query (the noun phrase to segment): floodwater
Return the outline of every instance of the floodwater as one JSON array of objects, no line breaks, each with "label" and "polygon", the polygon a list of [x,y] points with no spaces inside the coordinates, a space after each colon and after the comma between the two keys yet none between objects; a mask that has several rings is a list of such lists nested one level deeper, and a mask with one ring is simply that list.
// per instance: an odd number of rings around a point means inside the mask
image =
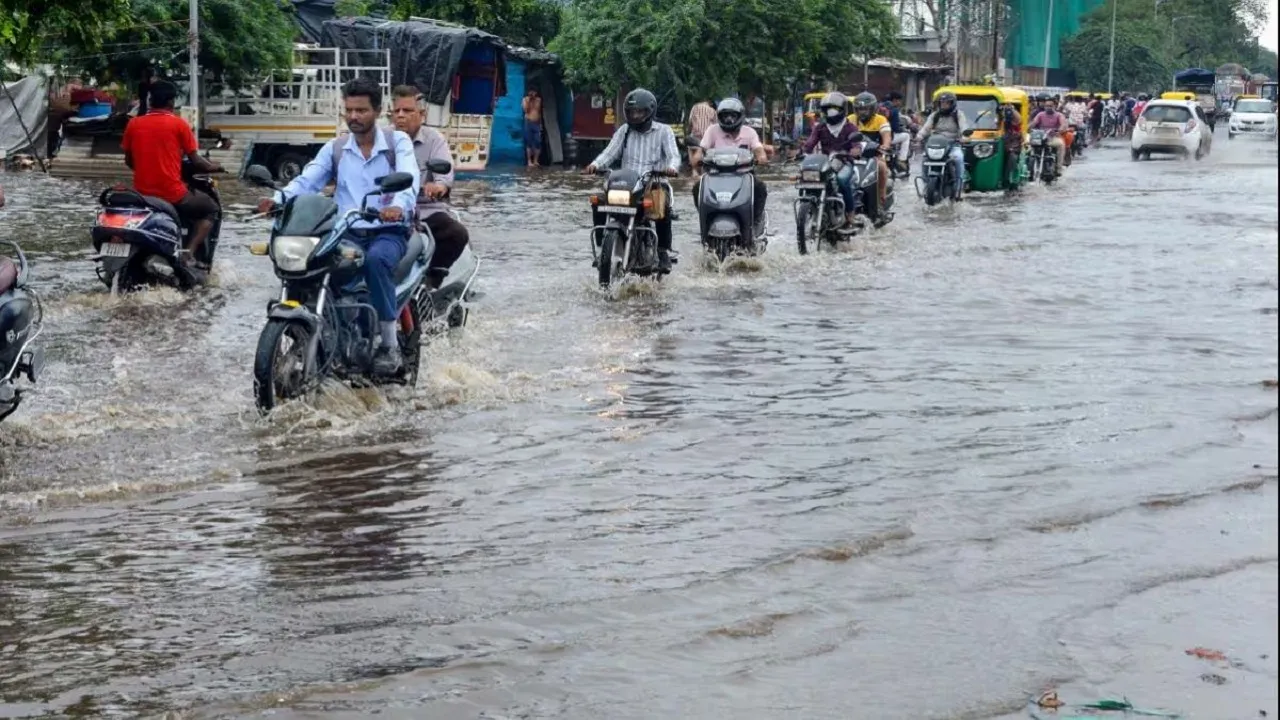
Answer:
[{"label": "floodwater", "polygon": [[[464,183],[455,194],[483,260],[480,299],[464,334],[431,347],[419,389],[353,392],[339,387],[259,421],[252,407],[250,361],[275,280],[267,261],[246,252],[266,225],[244,220],[255,194],[234,190],[213,289],[190,298],[163,291],[112,301],[93,277],[86,239],[97,185],[7,174],[0,233],[24,243],[47,301],[49,371],[27,405],[0,427],[0,717],[364,718],[772,718],[905,720],[1027,718],[1026,699],[1052,687],[1069,703],[1115,696],[1212,720],[1277,716],[1277,163],[1273,146],[1219,139],[1205,162],[1131,162],[1124,147],[1093,151],[1057,186],[926,211],[903,184],[897,220],[838,254],[796,255],[785,177],[775,176],[770,203],[778,234],[763,260],[719,271],[696,263],[689,193],[678,193],[680,266],[658,288],[643,283],[606,297],[594,285],[586,232],[588,180],[556,171],[497,173]],[[1227,654],[1218,662],[1185,654],[1201,645]]]}]

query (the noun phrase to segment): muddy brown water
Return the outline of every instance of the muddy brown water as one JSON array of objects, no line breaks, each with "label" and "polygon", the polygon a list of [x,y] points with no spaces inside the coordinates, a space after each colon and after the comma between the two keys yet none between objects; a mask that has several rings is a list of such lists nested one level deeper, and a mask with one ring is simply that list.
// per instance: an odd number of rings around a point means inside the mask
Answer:
[{"label": "muddy brown water", "polygon": [[[0,716],[271,718],[1018,718],[1027,697],[1053,685],[1075,701],[1115,695],[1208,718],[1276,716],[1277,488],[1277,354],[1277,169],[1273,148],[1222,137],[1205,162],[1131,162],[1123,147],[1091,152],[1059,186],[926,211],[903,184],[897,220],[841,253],[797,256],[785,177],[772,177],[770,207],[777,236],[763,259],[718,271],[696,262],[689,195],[678,192],[680,264],[668,281],[606,296],[593,286],[585,228],[588,181],[562,172],[495,172],[461,183],[457,201],[483,259],[480,298],[467,331],[428,350],[419,389],[353,392],[340,387],[260,421],[252,408],[250,364],[266,303],[278,287],[267,262],[246,252],[266,225],[243,220],[256,193],[229,187],[229,215],[212,288],[190,298],[164,291],[111,300],[92,274],[86,233],[98,184],[7,174],[0,232],[24,244],[47,302],[48,372],[26,406],[0,427]],[[1184,654],[1192,646],[1216,647],[1237,660],[1223,669]]]}]

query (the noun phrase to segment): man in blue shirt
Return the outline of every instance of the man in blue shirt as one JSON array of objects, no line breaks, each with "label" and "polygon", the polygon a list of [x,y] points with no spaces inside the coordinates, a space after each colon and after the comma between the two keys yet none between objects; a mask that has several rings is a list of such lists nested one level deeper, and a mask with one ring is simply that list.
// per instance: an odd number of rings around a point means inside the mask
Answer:
[{"label": "man in blue shirt", "polygon": [[334,198],[340,214],[359,209],[365,197],[378,191],[377,179],[395,172],[407,172],[415,178],[412,187],[392,195],[379,195],[369,198],[368,207],[379,210],[379,221],[356,220],[348,234],[350,239],[362,245],[366,253],[364,271],[371,302],[378,314],[381,343],[374,357],[374,373],[383,376],[395,375],[402,363],[398,341],[394,270],[404,255],[417,196],[420,188],[420,175],[412,141],[405,133],[391,129],[378,130],[377,121],[382,109],[382,92],[378,82],[361,76],[346,83],[342,89],[346,123],[351,134],[328,142],[295,179],[273,197],[259,202],[259,212],[265,212],[299,194],[318,194],[331,181],[335,182]]}]

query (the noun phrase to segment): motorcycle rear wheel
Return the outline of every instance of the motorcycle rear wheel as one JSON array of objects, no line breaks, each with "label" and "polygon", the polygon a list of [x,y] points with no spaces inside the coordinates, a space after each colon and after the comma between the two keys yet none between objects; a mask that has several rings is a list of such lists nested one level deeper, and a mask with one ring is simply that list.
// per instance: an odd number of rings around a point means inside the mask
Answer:
[{"label": "motorcycle rear wheel", "polygon": [[[265,414],[273,409],[281,402],[299,397],[305,392],[308,382],[306,374],[306,347],[310,340],[311,331],[300,322],[280,319],[269,319],[260,335],[254,362],[254,388],[256,404],[260,413]],[[280,357],[281,345],[286,339],[290,342],[289,355],[297,355],[292,368],[284,364],[287,359]]]}]

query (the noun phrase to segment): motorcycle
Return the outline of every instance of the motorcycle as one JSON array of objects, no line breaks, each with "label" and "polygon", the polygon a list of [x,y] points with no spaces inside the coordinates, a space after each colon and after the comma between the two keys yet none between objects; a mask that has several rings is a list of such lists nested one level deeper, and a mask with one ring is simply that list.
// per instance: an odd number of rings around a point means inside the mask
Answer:
[{"label": "motorcycle", "polygon": [[[876,159],[882,151],[877,143],[868,141],[863,143],[862,151],[859,157],[850,160],[854,173],[852,184],[857,202],[855,212],[869,220],[876,229],[882,227],[892,220],[894,216],[892,209],[895,201],[894,184],[895,176],[891,170],[886,185],[886,194],[885,207],[879,207],[878,180],[880,166]],[[892,169],[892,156],[888,160]],[[887,151],[892,155],[892,147]]]},{"label": "motorcycle", "polygon": [[[181,259],[192,228],[184,227],[175,207],[163,199],[144,195],[123,186],[104,189],[98,199],[100,210],[91,231],[96,274],[112,293],[135,290],[145,286],[164,286],[186,291],[204,284],[203,273],[195,272]],[[195,261],[212,268],[220,233],[222,204],[216,181],[208,175],[194,173],[189,162],[183,161],[183,178],[189,188],[208,194],[219,208],[209,235],[195,256]]]},{"label": "motorcycle", "polygon": [[[958,143],[940,135],[930,135],[926,141],[924,149],[924,158],[922,162],[922,174],[915,179],[915,186],[918,196],[924,199],[926,205],[931,207],[938,204],[945,198],[961,200],[964,179],[955,177],[954,165],[950,158],[952,148],[957,147]],[[966,131],[966,136],[972,134],[972,129]]]},{"label": "motorcycle", "polygon": [[21,375],[25,375],[28,381],[34,385],[42,372],[45,362],[43,347],[34,343],[43,331],[43,308],[38,295],[28,287],[29,264],[20,246],[12,241],[0,240],[0,244],[12,247],[17,258],[16,262],[7,256],[0,256],[0,364],[6,371],[0,379],[0,421],[18,410],[26,390],[17,386],[16,382]]},{"label": "motorcycle", "polygon": [[1087,130],[1086,125],[1078,124],[1074,126],[1074,135],[1070,150],[1072,155],[1076,157],[1082,157],[1087,146]]},{"label": "motorcycle", "polygon": [[852,229],[845,230],[846,208],[838,186],[837,175],[840,170],[852,157],[846,153],[836,153],[829,156],[817,152],[803,157],[800,173],[796,178],[797,198],[792,202],[797,228],[797,243],[799,255],[807,254],[810,241],[818,249],[824,244],[834,248],[840,240],[847,239],[852,236]]},{"label": "motorcycle", "polygon": [[[398,374],[383,381],[374,377],[372,363],[379,336],[377,316],[361,273],[366,254],[360,246],[344,237],[356,220],[376,220],[379,212],[366,208],[368,197],[399,192],[412,187],[413,176],[399,171],[379,179],[379,189],[367,195],[361,208],[340,216],[334,199],[321,195],[297,195],[275,210],[270,241],[249,248],[253,255],[269,255],[282,285],[280,297],[267,303],[267,323],[261,331],[254,362],[254,383],[257,408],[265,414],[282,401],[303,396],[329,377],[361,385],[381,382],[416,386],[423,338],[444,311],[447,324],[460,326],[466,320],[464,303],[478,265],[469,251],[455,264],[439,290],[431,292],[427,280],[429,259],[434,251],[434,240],[420,232],[411,232],[404,256],[393,271],[398,319],[398,338],[404,364]],[[262,187],[280,189],[265,166],[253,165],[244,172],[247,181]],[[451,170],[449,161],[431,161],[430,172],[443,175]]]},{"label": "motorcycle", "polygon": [[750,151],[738,148],[708,151],[702,163],[707,172],[701,180],[698,207],[701,238],[704,248],[722,262],[734,252],[753,256],[763,253],[767,247],[767,212],[758,224],[754,216],[754,156]]},{"label": "motorcycle", "polygon": [[1036,129],[1030,132],[1030,153],[1027,160],[1029,169],[1028,175],[1031,182],[1042,181],[1046,184],[1051,184],[1057,177],[1056,155],[1049,143],[1048,133],[1044,130]]},{"label": "motorcycle", "polygon": [[[659,170],[640,173],[630,169],[608,170],[604,193],[590,196],[593,216],[604,215],[603,223],[592,226],[592,251],[600,285],[607,288],[614,281],[629,275],[662,277],[659,271],[658,241],[654,221],[661,219],[668,210],[664,198],[662,206],[655,205],[654,200],[645,196],[654,188],[660,188],[665,193],[670,193],[669,187],[658,179],[662,174]],[[670,257],[672,264],[677,262],[673,252]]]}]

